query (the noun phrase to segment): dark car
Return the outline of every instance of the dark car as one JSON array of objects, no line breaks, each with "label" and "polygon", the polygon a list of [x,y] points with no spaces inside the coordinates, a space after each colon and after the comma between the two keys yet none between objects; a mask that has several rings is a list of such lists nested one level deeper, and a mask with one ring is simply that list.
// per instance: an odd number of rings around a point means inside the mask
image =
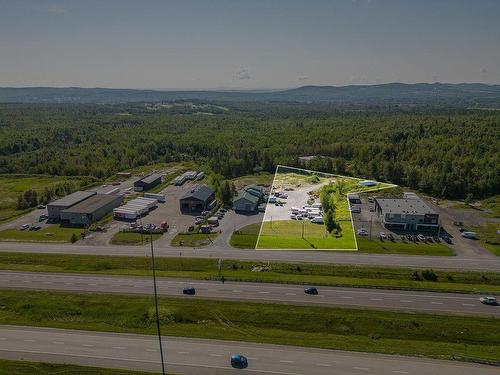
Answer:
[{"label": "dark car", "polygon": [[248,361],[246,357],[242,355],[238,354],[236,354],[231,356],[231,365],[233,368],[242,369],[247,368],[248,366]]},{"label": "dark car", "polygon": [[443,240],[448,244],[452,244],[452,241],[450,237],[443,237]]},{"label": "dark car", "polygon": [[187,287],[183,289],[183,294],[188,295],[195,295],[196,292],[194,287]]},{"label": "dark car", "polygon": [[309,288],[304,289],[304,293],[312,295],[317,295],[318,293],[318,292],[317,288],[313,287],[309,287]]}]

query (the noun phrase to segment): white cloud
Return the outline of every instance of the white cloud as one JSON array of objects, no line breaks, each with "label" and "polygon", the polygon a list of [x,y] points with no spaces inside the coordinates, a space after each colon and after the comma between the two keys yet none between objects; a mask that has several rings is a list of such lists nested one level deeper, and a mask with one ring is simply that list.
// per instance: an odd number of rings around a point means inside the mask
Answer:
[{"label": "white cloud", "polygon": [[251,76],[247,68],[242,68],[235,72],[234,77],[235,78],[239,80],[246,80],[251,79]]}]

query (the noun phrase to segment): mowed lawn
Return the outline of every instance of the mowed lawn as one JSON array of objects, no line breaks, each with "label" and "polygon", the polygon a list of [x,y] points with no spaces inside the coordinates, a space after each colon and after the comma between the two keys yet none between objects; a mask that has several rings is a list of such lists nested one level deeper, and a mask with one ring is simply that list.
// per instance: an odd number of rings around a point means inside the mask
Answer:
[{"label": "mowed lawn", "polygon": [[56,224],[41,229],[37,231],[22,230],[16,229],[8,229],[0,231],[0,241],[10,241],[33,242],[57,242],[61,243],[66,242],[70,242],[73,234],[75,234],[80,240],[83,229],[81,228],[64,227]]},{"label": "mowed lawn", "polygon": [[51,186],[57,183],[69,181],[79,185],[90,183],[91,177],[67,177],[57,176],[35,175],[0,175],[0,223],[12,219],[29,211],[29,209],[23,210],[16,210],[18,196],[25,191],[31,189],[35,190],[38,194],[42,193],[45,187]]},{"label": "mowed lawn", "polygon": [[263,223],[261,233],[258,240],[257,249],[307,249],[356,250],[356,244],[351,221],[340,221],[341,231],[340,235],[329,234],[326,230],[324,225],[312,223],[308,220],[286,220],[282,221],[267,221]]}]

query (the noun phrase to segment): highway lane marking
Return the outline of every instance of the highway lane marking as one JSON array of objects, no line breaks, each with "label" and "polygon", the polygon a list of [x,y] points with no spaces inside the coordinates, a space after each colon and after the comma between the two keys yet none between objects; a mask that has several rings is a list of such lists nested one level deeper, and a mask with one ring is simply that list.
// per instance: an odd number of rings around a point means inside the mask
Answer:
[{"label": "highway lane marking", "polygon": [[260,291],[257,293],[262,294],[268,294],[271,292],[265,291]]},{"label": "highway lane marking", "polygon": [[210,354],[210,356],[216,357],[220,357],[224,356],[221,354],[217,354],[214,353]]},{"label": "highway lane marking", "polygon": [[435,301],[431,302],[431,304],[439,305],[443,305],[443,303],[441,302],[433,302]]},{"label": "highway lane marking", "polygon": [[472,304],[471,304],[466,303],[461,305],[465,306],[474,306],[476,305]]},{"label": "highway lane marking", "polygon": [[285,293],[285,295],[294,296],[298,294],[295,293]]},{"label": "highway lane marking", "polygon": [[25,339],[22,341],[27,342],[36,342],[36,340],[32,339]]},{"label": "highway lane marking", "polygon": [[320,363],[316,363],[317,366],[327,367],[331,367],[331,365],[329,364]]},{"label": "highway lane marking", "polygon": [[384,299],[378,298],[370,298],[370,300],[375,301],[381,301]]},{"label": "highway lane marking", "polygon": [[369,368],[361,367],[353,367],[353,369],[367,371],[369,370]]},{"label": "highway lane marking", "polygon": [[294,363],[294,361],[286,360],[281,360],[278,362],[285,363]]},{"label": "highway lane marking", "polygon": [[406,371],[395,370],[392,372],[396,373],[401,374],[407,374],[410,372]]},{"label": "highway lane marking", "polygon": [[400,300],[400,302],[407,303],[411,303],[414,301],[408,300]]},{"label": "highway lane marking", "polygon": [[348,296],[342,296],[339,298],[346,299],[351,299],[354,297]]},{"label": "highway lane marking", "polygon": [[53,341],[53,344],[62,345],[66,344],[65,343],[60,341]]},{"label": "highway lane marking", "polygon": [[127,347],[119,346],[112,346],[112,349],[118,349],[122,350],[127,349]]},{"label": "highway lane marking", "polygon": [[189,352],[183,351],[178,351],[175,353],[180,354],[189,354]]},{"label": "highway lane marking", "polygon": [[84,347],[94,347],[94,345],[90,344],[83,344]]},{"label": "highway lane marking", "polygon": [[[65,354],[54,352],[37,351],[23,350],[0,349],[0,351],[8,352],[27,353],[35,354],[56,355],[67,357],[76,357],[96,359],[102,359],[124,361],[131,362],[148,363],[152,363],[157,364],[158,360],[150,360],[136,359],[124,358],[105,356],[96,356],[81,354]],[[228,369],[228,367],[217,366],[187,363],[174,362],[166,361],[165,364],[175,366],[182,366],[203,368],[222,369]],[[296,373],[267,370],[263,370],[245,369],[246,372],[266,373],[274,375],[305,375],[301,373]]]}]

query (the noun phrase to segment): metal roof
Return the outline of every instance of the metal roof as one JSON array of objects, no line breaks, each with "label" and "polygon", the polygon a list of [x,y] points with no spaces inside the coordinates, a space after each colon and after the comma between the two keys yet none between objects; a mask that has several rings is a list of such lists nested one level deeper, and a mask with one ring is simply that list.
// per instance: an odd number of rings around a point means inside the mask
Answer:
[{"label": "metal roof", "polygon": [[155,173],[148,175],[135,182],[142,182],[148,184],[150,184],[154,182],[162,177],[160,174]]},{"label": "metal roof", "polygon": [[180,200],[189,199],[197,199],[203,201],[205,201],[209,199],[215,192],[216,191],[211,188],[210,188],[206,185],[203,184],[196,187],[182,196]]},{"label": "metal roof", "polygon": [[75,192],[70,194],[60,199],[55,201],[48,204],[48,206],[55,206],[70,207],[88,198],[97,194],[96,192],[92,191],[77,191]]},{"label": "metal roof", "polygon": [[397,214],[411,214],[415,215],[436,214],[436,212],[427,205],[422,199],[418,198],[376,198],[376,200],[385,215],[386,213]]},{"label": "metal roof", "polygon": [[91,197],[69,208],[62,211],[62,212],[67,213],[73,213],[90,214],[94,212],[104,206],[108,204],[117,200],[121,201],[122,197],[120,196],[104,194],[96,194]]}]

